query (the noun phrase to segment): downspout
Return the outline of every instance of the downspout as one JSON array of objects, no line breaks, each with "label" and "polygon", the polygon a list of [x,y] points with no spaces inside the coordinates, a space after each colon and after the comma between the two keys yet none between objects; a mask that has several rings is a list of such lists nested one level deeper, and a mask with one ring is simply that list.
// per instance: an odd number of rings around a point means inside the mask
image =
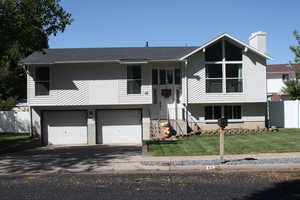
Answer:
[{"label": "downspout", "polygon": [[186,89],[185,87],[186,92],[186,96],[185,100],[186,100],[185,104],[186,104],[185,108],[186,114],[186,123],[188,127],[188,121],[189,123],[188,118],[188,112],[187,108],[188,104],[188,77],[187,70],[188,72],[187,67],[188,61],[186,60],[188,59],[184,60],[185,70],[185,80],[186,84],[185,82]]},{"label": "downspout", "polygon": [[[270,102],[268,98],[268,83],[266,75],[266,74],[265,72],[265,77],[266,83],[265,81],[266,85],[265,89],[266,93],[266,101],[267,99],[266,106],[267,107],[266,110],[267,114],[266,112],[267,117],[266,115],[267,119],[266,120],[267,124],[267,128],[271,128],[271,124],[270,113]],[[266,71],[266,68],[265,69]]]},{"label": "downspout", "polygon": [[30,105],[28,95],[29,97],[28,92],[27,84],[28,80],[27,81],[28,77],[28,72],[26,68],[26,65],[22,64],[21,66],[24,70],[26,75],[26,93],[27,97],[26,95],[27,103],[29,108],[30,122],[30,136],[33,137],[33,120],[32,113],[32,109]]}]

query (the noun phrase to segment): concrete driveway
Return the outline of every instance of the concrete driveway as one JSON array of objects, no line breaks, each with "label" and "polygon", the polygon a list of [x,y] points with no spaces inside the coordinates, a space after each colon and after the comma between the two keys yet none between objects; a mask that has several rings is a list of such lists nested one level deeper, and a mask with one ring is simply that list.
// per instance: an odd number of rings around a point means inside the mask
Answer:
[{"label": "concrete driveway", "polygon": [[65,147],[53,146],[43,147],[16,153],[6,154],[0,155],[0,174],[21,173],[21,174],[28,173],[34,173],[57,172],[61,171],[78,172],[91,172],[107,168],[108,169],[114,169],[114,166],[129,164],[141,157],[142,151],[141,147],[137,146],[112,146],[96,145],[94,146],[69,146]]}]

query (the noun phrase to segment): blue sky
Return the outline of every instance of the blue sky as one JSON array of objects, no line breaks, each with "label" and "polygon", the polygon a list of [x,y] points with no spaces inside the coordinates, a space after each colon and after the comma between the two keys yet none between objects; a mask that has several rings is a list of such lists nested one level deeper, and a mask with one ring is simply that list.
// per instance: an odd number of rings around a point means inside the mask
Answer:
[{"label": "blue sky", "polygon": [[198,46],[225,32],[230,34],[247,43],[251,32],[264,31],[268,33],[268,52],[274,59],[268,63],[287,63],[294,60],[294,56],[289,49],[289,45],[297,45],[292,33],[295,29],[300,31],[300,0],[206,0],[208,1],[200,0],[86,0],[82,1],[76,0],[62,0],[61,4],[66,10],[72,14],[74,21],[67,29],[64,33],[60,33],[55,37],[51,37],[49,41],[50,48],[104,47],[145,46],[145,41],[149,41],[150,46]]}]

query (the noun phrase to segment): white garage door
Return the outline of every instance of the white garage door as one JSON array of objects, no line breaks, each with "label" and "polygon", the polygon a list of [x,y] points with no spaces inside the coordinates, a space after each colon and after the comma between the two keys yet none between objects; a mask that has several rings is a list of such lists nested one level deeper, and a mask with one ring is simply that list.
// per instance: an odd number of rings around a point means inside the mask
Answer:
[{"label": "white garage door", "polygon": [[141,113],[139,110],[108,110],[106,111],[98,111],[97,116],[98,117],[97,122],[97,143],[108,144],[142,144]]},{"label": "white garage door", "polygon": [[44,142],[51,144],[87,144],[87,128],[86,111],[48,111],[43,114],[44,138]]}]

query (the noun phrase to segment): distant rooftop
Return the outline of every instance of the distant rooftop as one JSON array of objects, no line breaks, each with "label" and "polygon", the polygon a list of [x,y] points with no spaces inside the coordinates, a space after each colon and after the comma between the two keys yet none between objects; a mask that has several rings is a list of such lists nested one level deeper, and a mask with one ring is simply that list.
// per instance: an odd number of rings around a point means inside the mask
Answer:
[{"label": "distant rooftop", "polygon": [[296,71],[298,69],[300,69],[300,64],[273,64],[271,65],[267,65],[266,69],[267,73],[292,73]]}]

